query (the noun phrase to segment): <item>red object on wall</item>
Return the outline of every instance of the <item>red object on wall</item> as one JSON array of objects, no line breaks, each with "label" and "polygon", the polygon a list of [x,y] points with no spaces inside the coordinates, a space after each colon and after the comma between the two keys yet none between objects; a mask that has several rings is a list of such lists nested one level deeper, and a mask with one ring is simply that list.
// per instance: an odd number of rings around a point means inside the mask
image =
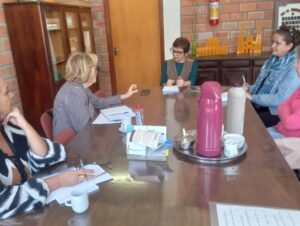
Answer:
[{"label": "red object on wall", "polygon": [[211,25],[217,25],[219,22],[219,0],[210,0],[210,18],[209,20]]}]

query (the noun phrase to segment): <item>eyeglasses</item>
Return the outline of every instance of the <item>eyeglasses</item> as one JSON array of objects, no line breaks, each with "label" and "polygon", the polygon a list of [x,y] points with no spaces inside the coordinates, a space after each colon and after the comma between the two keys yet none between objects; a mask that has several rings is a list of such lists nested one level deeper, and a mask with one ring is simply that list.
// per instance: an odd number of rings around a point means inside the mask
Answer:
[{"label": "eyeglasses", "polygon": [[175,54],[181,55],[185,52],[183,51],[174,50],[173,46],[172,48],[171,46],[170,51],[172,54]]}]

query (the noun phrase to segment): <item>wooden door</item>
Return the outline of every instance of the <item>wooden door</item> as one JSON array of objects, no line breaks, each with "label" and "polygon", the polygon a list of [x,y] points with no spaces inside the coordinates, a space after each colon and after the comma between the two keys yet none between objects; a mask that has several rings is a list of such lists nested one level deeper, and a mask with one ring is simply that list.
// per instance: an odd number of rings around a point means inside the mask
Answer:
[{"label": "wooden door", "polygon": [[161,16],[160,14],[161,4],[161,0],[108,0],[106,2],[108,18],[108,31],[110,31],[108,41],[112,79],[112,88],[114,93],[123,93],[128,89],[129,85],[134,83],[138,85],[140,90],[144,88],[148,88],[159,85],[160,81],[162,54],[162,28],[160,20]]}]

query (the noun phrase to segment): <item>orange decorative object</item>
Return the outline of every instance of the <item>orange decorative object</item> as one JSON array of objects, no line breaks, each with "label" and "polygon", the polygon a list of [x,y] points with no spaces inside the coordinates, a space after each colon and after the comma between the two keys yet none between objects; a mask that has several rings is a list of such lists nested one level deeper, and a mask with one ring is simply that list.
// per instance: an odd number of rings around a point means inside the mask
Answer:
[{"label": "orange decorative object", "polygon": [[262,36],[261,29],[260,27],[257,31],[255,41],[253,35],[247,35],[245,38],[243,28],[241,28],[238,35],[238,39],[237,54],[260,54],[261,52],[262,40]]},{"label": "orange decorative object", "polygon": [[220,42],[218,38],[214,37],[213,38],[207,39],[205,43],[205,47],[197,47],[197,56],[204,56],[221,55],[227,55],[228,53],[228,46],[226,45],[220,45]]}]

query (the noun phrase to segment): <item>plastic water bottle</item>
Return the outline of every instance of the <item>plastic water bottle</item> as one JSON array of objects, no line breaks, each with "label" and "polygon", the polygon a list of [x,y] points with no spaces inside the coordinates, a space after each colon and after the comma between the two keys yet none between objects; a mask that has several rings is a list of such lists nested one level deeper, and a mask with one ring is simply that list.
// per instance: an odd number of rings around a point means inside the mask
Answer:
[{"label": "plastic water bottle", "polygon": [[228,94],[227,114],[226,125],[226,132],[231,133],[237,133],[243,135],[244,119],[245,110],[246,94],[243,88],[244,87],[233,87],[229,89]]},{"label": "plastic water bottle", "polygon": [[199,94],[198,103],[197,126],[197,142],[196,144],[197,154],[202,156],[211,157],[217,156],[221,154],[221,143],[222,121],[222,110],[221,89],[221,85],[217,82],[209,81],[204,83],[201,87],[201,93]]},{"label": "plastic water bottle", "polygon": [[136,117],[136,125],[143,125],[144,121],[143,109],[140,103],[136,105],[135,113]]}]

